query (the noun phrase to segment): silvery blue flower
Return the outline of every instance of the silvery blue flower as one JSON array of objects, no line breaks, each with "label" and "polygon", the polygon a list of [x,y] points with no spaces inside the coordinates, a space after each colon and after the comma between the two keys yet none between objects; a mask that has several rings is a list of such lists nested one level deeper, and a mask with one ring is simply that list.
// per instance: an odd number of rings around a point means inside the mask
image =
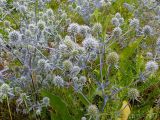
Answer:
[{"label": "silvery blue flower", "polygon": [[147,36],[149,36],[153,35],[153,28],[151,26],[147,25],[146,24],[143,28],[143,34]]},{"label": "silvery blue flower", "polygon": [[147,72],[151,73],[155,73],[158,69],[159,67],[157,62],[153,61],[150,61],[146,63],[146,67],[145,68]]},{"label": "silvery blue flower", "polygon": [[130,25],[131,27],[138,28],[139,26],[139,20],[135,18],[134,18],[130,20]]},{"label": "silvery blue flower", "polygon": [[20,41],[21,37],[20,33],[17,31],[13,31],[9,33],[9,38],[10,42],[14,43]]},{"label": "silvery blue flower", "polygon": [[83,46],[87,52],[91,52],[96,51],[98,46],[98,42],[92,37],[87,37],[89,38],[84,38],[86,39],[82,42]]},{"label": "silvery blue flower", "polygon": [[60,87],[64,87],[64,81],[62,77],[57,75],[58,76],[55,76],[52,82],[55,86]]}]

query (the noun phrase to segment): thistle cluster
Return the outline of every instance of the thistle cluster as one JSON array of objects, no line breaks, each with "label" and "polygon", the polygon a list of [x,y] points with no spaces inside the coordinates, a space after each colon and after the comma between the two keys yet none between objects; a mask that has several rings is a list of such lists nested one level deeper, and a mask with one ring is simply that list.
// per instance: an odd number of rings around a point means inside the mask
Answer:
[{"label": "thistle cluster", "polygon": [[[67,29],[67,31],[70,35],[71,36],[76,37],[78,35],[82,35],[80,36],[86,37],[90,36],[91,32],[91,28],[89,26],[85,25],[80,25],[76,23],[70,23]],[[101,30],[101,25],[100,28]]]},{"label": "thistle cluster", "polygon": [[73,7],[73,5],[70,5],[70,9],[73,11],[75,11],[82,16],[85,21],[88,21],[90,18],[95,9],[99,9],[103,7],[109,6],[113,5],[111,4],[115,2],[112,0],[77,0],[79,1],[75,0],[68,0],[69,2],[74,3],[76,4],[76,8]]},{"label": "thistle cluster", "polygon": [[134,18],[130,20],[130,26],[136,28],[138,28],[140,23],[139,24],[139,20],[135,18]]},{"label": "thistle cluster", "polygon": [[78,77],[74,77],[73,80],[75,92],[76,91],[79,92],[77,91],[82,91],[85,84],[87,80],[88,79],[84,76],[80,76],[78,79]]},{"label": "thistle cluster", "polygon": [[124,21],[124,18],[120,16],[122,15],[120,13],[116,13],[114,17],[112,18],[111,23],[116,27],[118,27],[122,25]]},{"label": "thistle cluster", "polygon": [[[43,111],[49,112],[53,112],[50,107],[54,108],[56,112],[60,111],[58,104],[56,100],[62,98],[61,102],[70,110],[66,114],[74,113],[75,112],[68,106],[73,103],[73,108],[80,111],[86,110],[86,117],[82,117],[81,120],[92,119],[103,119],[103,114],[110,104],[112,108],[111,100],[115,101],[116,105],[118,104],[117,99],[119,96],[119,92],[130,85],[135,85],[134,82],[128,84],[128,79],[133,79],[137,78],[137,74],[140,74],[139,79],[144,81],[146,79],[151,75],[155,75],[159,68],[160,38],[158,38],[160,32],[158,27],[159,23],[160,9],[158,2],[150,0],[139,0],[139,6],[137,9],[134,5],[124,2],[122,10],[127,8],[130,12],[127,17],[123,12],[110,15],[112,14],[105,14],[112,11],[110,6],[117,0],[70,0],[66,3],[58,4],[57,8],[51,9],[49,4],[50,0],[14,0],[13,1],[0,0],[0,22],[4,23],[0,25],[0,31],[4,35],[0,35],[0,102],[13,100],[16,101],[16,107],[17,111],[28,115],[31,113],[38,118]],[[138,88],[132,88],[128,90],[127,96],[131,100],[135,100],[139,101],[140,95]],[[81,15],[85,21],[75,21],[69,13],[76,12]],[[55,94],[55,101],[52,100],[52,96],[45,96],[40,93],[46,90]],[[119,84],[122,81],[128,85],[120,88]],[[80,103],[90,104],[88,108]],[[154,13],[153,16],[148,16],[148,13]],[[110,114],[113,120],[115,115]],[[118,69],[113,69],[119,65]],[[14,17],[15,12],[17,20]],[[155,46],[149,44],[152,42]],[[79,115],[78,112],[73,115]],[[128,17],[133,19],[127,20]],[[145,21],[146,18],[149,22]],[[145,53],[145,59],[143,53]],[[56,103],[54,107],[52,105]],[[98,95],[99,99],[96,98]]]},{"label": "thistle cluster", "polygon": [[[15,76],[11,76],[11,78],[7,78],[10,84],[14,89],[10,88],[10,86],[3,81],[4,78],[2,77],[3,84],[1,85],[0,90],[1,102],[6,99],[7,99],[11,96],[16,98],[17,110],[22,112],[24,111],[31,112],[33,109],[39,115],[41,111],[43,106],[45,107],[49,106],[49,98],[45,97],[43,99],[41,102],[37,100],[38,92],[41,88],[51,86],[64,87],[64,82],[63,78],[57,75],[53,77],[52,73],[50,72],[60,66],[55,66],[51,63],[53,56],[52,57],[44,55],[43,52],[46,52],[49,47],[52,47],[53,42],[56,44],[61,41],[61,37],[60,33],[64,31],[63,27],[68,25],[68,18],[66,12],[62,10],[54,12],[53,10],[47,7],[50,0],[30,1],[26,0],[26,1],[21,0],[17,1],[10,2],[10,8],[5,13],[7,2],[4,0],[0,2],[1,10],[0,14],[4,20],[3,24],[4,28],[3,29],[6,36],[2,38],[3,44],[1,43],[3,51],[4,50],[8,52],[10,56],[7,62],[12,62],[17,61],[21,65],[11,69],[15,71]],[[18,18],[20,18],[20,21],[12,20],[13,21],[5,20],[6,16],[12,16],[14,10],[17,12]],[[74,67],[74,69],[70,71],[75,76],[78,74],[77,67]],[[58,55],[57,50],[61,47],[56,47],[56,54]],[[70,44],[67,40],[66,42],[66,46]],[[67,68],[64,64],[64,69]],[[62,15],[58,13],[61,11]],[[29,95],[33,95],[34,97],[32,97]],[[36,102],[34,98],[36,96]],[[22,106],[25,109],[21,109]],[[51,46],[48,45],[51,44]]]}]

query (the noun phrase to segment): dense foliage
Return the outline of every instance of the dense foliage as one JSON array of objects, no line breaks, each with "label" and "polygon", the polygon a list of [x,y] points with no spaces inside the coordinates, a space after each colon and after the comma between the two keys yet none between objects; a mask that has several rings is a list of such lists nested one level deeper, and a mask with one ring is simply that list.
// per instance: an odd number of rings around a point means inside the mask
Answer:
[{"label": "dense foliage", "polygon": [[0,119],[3,120],[90,120],[160,120],[160,77],[159,72],[160,56],[160,0],[0,0]]}]

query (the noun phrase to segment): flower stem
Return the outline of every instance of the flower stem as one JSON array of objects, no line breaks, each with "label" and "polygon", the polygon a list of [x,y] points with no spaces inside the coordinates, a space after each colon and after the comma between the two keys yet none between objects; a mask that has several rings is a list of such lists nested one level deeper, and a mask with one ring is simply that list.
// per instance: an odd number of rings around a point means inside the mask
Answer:
[{"label": "flower stem", "polygon": [[10,120],[13,120],[12,117],[10,106],[8,99],[8,96],[7,98],[7,103],[8,109],[10,116]]}]

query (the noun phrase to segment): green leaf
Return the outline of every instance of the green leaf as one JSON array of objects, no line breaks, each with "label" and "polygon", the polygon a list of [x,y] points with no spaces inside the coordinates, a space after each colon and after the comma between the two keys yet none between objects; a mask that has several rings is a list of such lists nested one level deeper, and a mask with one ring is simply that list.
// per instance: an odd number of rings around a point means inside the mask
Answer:
[{"label": "green leaf", "polygon": [[88,101],[86,97],[85,99],[85,97],[82,93],[78,93],[78,96],[82,103],[87,106],[89,105],[89,101]]},{"label": "green leaf", "polygon": [[100,81],[100,71],[97,69],[96,68],[93,72]]},{"label": "green leaf", "polygon": [[95,16],[95,17],[97,21],[99,14],[100,16],[100,13],[98,9],[96,9],[92,15]]},{"label": "green leaf", "polygon": [[121,56],[120,56],[122,60],[128,59],[131,55],[132,56],[135,51],[139,46],[140,43],[143,38],[144,37],[140,37],[140,38],[133,42],[129,44],[129,46],[123,50]]},{"label": "green leaf", "polygon": [[141,71],[141,70],[144,66],[144,57],[140,54],[138,54],[136,58],[136,70],[138,75]]},{"label": "green leaf", "polygon": [[122,84],[126,85],[130,83],[133,79],[134,76],[135,78],[136,71],[135,73],[136,69],[136,64],[133,58],[136,58],[136,55],[140,53],[137,52],[137,50],[139,47],[140,42],[142,41],[143,37],[138,38],[136,41],[135,41],[129,44],[128,47],[125,48],[120,55],[120,69],[119,74],[121,77],[121,79],[125,82]]},{"label": "green leaf", "polygon": [[[50,98],[50,104],[52,108],[56,111],[56,115],[52,113],[51,117],[52,115],[52,120],[74,120],[70,115],[68,109],[67,110],[67,105],[65,103],[62,99],[63,98],[59,98],[61,97],[55,95],[51,93],[46,90],[43,90],[42,93],[43,96]],[[59,117],[57,117],[58,114]]]}]

